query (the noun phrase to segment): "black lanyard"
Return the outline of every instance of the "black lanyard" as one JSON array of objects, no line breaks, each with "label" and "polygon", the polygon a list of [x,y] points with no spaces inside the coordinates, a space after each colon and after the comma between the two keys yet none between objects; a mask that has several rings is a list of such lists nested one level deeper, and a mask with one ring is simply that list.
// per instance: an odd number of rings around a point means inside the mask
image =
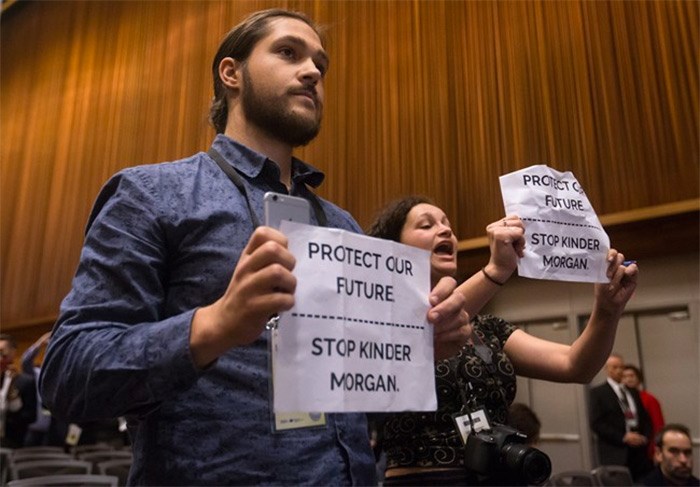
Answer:
[{"label": "black lanyard", "polygon": [[[242,178],[235,169],[228,164],[218,151],[211,147],[207,153],[216,163],[240,192],[244,197],[254,228],[260,227],[260,222],[251,205],[244,182]],[[323,209],[317,196],[307,188],[308,199],[312,205],[319,226],[327,227],[327,217]]]},{"label": "black lanyard", "polygon": [[[459,360],[456,356],[449,359],[454,365],[454,373],[456,384],[461,396],[462,404],[461,412],[468,411],[475,411],[479,406],[477,403],[477,398],[474,392],[474,386],[468,378],[463,386],[462,381],[458,372],[460,368]],[[493,363],[493,352],[483,341],[473,328],[471,336],[474,353],[481,359],[488,373],[494,374],[498,371]],[[507,405],[507,402],[504,391],[501,391],[502,398]]]}]

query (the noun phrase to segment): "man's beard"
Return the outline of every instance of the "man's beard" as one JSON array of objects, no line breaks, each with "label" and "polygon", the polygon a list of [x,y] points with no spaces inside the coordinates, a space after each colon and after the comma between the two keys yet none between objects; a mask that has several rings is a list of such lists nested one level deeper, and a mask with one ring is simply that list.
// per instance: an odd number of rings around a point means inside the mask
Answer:
[{"label": "man's beard", "polygon": [[692,474],[692,470],[688,471],[689,470],[681,467],[676,467],[674,468],[670,468],[670,477],[677,482],[682,483],[688,479]]},{"label": "man's beard", "polygon": [[293,113],[288,109],[287,100],[276,100],[260,95],[255,89],[246,65],[242,70],[244,85],[241,96],[243,110],[248,120],[264,131],[269,135],[294,147],[303,146],[307,144],[316,137],[320,130],[321,112],[315,119],[300,116]]}]

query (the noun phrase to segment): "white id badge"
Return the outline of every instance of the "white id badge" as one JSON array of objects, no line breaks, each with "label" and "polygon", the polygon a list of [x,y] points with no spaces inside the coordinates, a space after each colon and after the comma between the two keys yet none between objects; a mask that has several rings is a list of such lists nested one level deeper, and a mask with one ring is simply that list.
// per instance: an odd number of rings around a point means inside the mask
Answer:
[{"label": "white id badge", "polygon": [[74,423],[70,423],[68,427],[67,436],[66,434],[65,443],[71,446],[75,446],[79,443],[80,437],[82,433],[82,428]]},{"label": "white id badge", "polygon": [[325,427],[327,423],[325,413],[311,412],[296,412],[274,413],[274,389],[273,385],[274,375],[273,367],[274,361],[273,357],[276,349],[276,341],[278,337],[278,332],[276,328],[270,329],[269,366],[270,373],[269,388],[269,405],[271,417],[271,427],[272,433],[280,433],[290,430],[304,428],[310,428]]},{"label": "white id badge", "polygon": [[473,432],[477,432],[490,429],[490,425],[485,412],[483,409],[479,409],[473,412],[462,414],[457,414],[453,415],[453,419],[460,434],[462,441],[466,446],[467,437]]},{"label": "white id badge", "polygon": [[636,431],[639,426],[639,422],[634,416],[630,418],[625,418],[625,426],[628,432],[629,431]]},{"label": "white id badge", "polygon": [[315,413],[298,412],[294,413],[273,413],[275,421],[274,427],[276,432],[293,429],[325,426],[326,422],[325,413]]}]

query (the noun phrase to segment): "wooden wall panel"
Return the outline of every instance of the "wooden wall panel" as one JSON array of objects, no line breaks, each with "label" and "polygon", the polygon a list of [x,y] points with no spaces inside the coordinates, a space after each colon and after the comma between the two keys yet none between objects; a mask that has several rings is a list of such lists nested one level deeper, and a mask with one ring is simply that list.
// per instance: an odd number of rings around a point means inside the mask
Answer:
[{"label": "wooden wall panel", "polygon": [[0,203],[0,317],[3,328],[52,322],[78,261],[86,218],[99,188],[110,175],[123,167],[180,158],[207,148],[214,132],[206,123],[211,92],[210,63],[220,39],[246,12],[274,6],[303,10],[329,27],[330,72],[327,78],[326,114],[320,137],[297,155],[328,172],[321,194],[350,210],[365,227],[377,209],[390,199],[410,192],[431,195],[447,210],[460,240],[482,236],[485,225],[503,214],[497,176],[539,162],[576,173],[598,213],[608,214],[699,198],[698,99],[699,3],[686,1],[597,1],[539,2],[505,1],[259,1],[214,1],[93,1],[16,2],[2,14],[0,89],[1,158]]}]

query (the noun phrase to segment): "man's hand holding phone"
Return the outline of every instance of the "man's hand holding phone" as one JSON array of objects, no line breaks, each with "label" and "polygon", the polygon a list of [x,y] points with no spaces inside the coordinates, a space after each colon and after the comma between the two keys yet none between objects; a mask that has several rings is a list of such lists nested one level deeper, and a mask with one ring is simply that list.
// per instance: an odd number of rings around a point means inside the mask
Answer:
[{"label": "man's hand holding phone", "polygon": [[287,239],[279,230],[268,225],[278,226],[283,219],[308,223],[310,219],[310,205],[305,199],[273,193],[266,193],[265,198],[265,226],[259,227],[254,231],[237,264],[228,287],[223,296],[211,305],[200,308],[195,312],[191,327],[190,346],[194,362],[200,367],[205,367],[232,347],[246,345],[256,340],[264,330],[270,317],[293,307],[296,278],[292,272],[297,261],[288,249]]},{"label": "man's hand holding phone", "polygon": [[246,345],[256,340],[263,331],[271,315],[290,309],[294,304],[294,292],[296,288],[296,279],[292,272],[296,260],[287,247],[287,239],[280,231],[262,225],[254,231],[237,264],[230,282],[223,296],[212,304],[198,309],[195,313],[191,327],[190,346],[194,361],[200,367],[206,366],[232,347]]}]

